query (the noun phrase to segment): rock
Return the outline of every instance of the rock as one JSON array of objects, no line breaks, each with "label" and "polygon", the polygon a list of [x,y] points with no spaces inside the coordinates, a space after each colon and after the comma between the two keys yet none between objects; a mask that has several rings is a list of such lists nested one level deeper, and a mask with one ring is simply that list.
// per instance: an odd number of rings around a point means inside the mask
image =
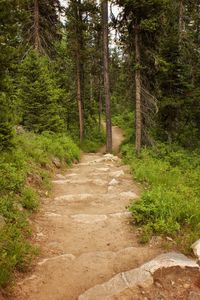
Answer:
[{"label": "rock", "polygon": [[112,213],[108,214],[112,217],[120,217],[118,218],[125,217],[131,217],[132,215],[132,213],[131,212],[123,211],[125,212],[120,212]]},{"label": "rock", "polygon": [[118,170],[120,171],[111,172],[110,175],[111,177],[115,177],[116,178],[120,177],[124,175],[124,171],[122,170]]},{"label": "rock", "polygon": [[109,187],[110,186],[118,185],[119,184],[119,180],[118,182],[117,180],[113,178],[109,183]]},{"label": "rock", "polygon": [[52,159],[53,164],[57,167],[55,168],[61,168],[61,162],[59,158],[55,157]]},{"label": "rock", "polygon": [[59,184],[63,184],[70,183],[70,180],[64,179],[66,180],[59,179],[61,180],[52,180],[52,183]]},{"label": "rock", "polygon": [[108,281],[102,284],[99,284],[91,288],[78,297],[78,300],[107,300],[111,298],[113,296],[118,295],[122,292],[129,288],[131,289],[138,286],[143,287],[145,288],[153,283],[153,279],[150,273],[145,271],[141,270],[139,269],[140,268],[129,271],[120,273],[116,275]]},{"label": "rock", "polygon": [[158,256],[154,259],[144,264],[141,268],[153,274],[158,270],[163,268],[178,267],[184,268],[186,267],[199,268],[198,264],[192,259],[189,258],[182,254],[174,252],[170,252],[168,253],[162,254]]},{"label": "rock", "polygon": [[65,180],[66,178],[64,175],[60,174],[56,174],[56,176],[58,179],[62,179]]},{"label": "rock", "polygon": [[188,296],[187,300],[200,300],[200,294],[193,291],[191,291]]},{"label": "rock", "polygon": [[75,194],[69,194],[61,196],[55,198],[56,201],[65,201],[74,202],[78,201],[89,200],[94,198],[94,194],[90,194],[84,193],[83,194],[79,194],[73,195]]},{"label": "rock", "polygon": [[0,229],[2,229],[6,224],[4,217],[0,215]]},{"label": "rock", "polygon": [[29,173],[27,177],[27,182],[30,184],[35,184],[40,185],[42,181],[42,178],[37,174]]},{"label": "rock", "polygon": [[[117,296],[121,293],[127,289],[133,289],[137,287],[141,287],[141,288],[145,289],[149,287],[153,284],[153,274],[158,270],[164,268],[168,268],[172,267],[177,266],[182,268],[187,267],[197,268],[198,267],[197,263],[193,260],[186,257],[185,255],[173,252],[162,254],[138,268],[125,272],[120,273],[115,276],[108,281],[102,284],[99,284],[89,289],[79,296],[77,300],[109,300],[112,296]],[[200,300],[200,298],[191,298],[187,300]],[[162,295],[160,299],[165,299]]]},{"label": "rock", "polygon": [[109,168],[107,168],[101,167],[103,168],[98,168],[97,170],[102,172],[106,172],[109,171]]},{"label": "rock", "polygon": [[106,215],[96,215],[82,214],[78,214],[76,215],[72,215],[71,218],[78,222],[87,224],[91,224],[99,222],[104,221],[108,218],[107,217]]},{"label": "rock", "polygon": [[195,255],[198,259],[199,261],[200,259],[200,239],[198,240],[194,243],[192,244],[191,248],[192,248]]},{"label": "rock", "polygon": [[26,131],[22,125],[19,125],[14,127],[15,129],[17,134],[22,134],[26,132]]},{"label": "rock", "polygon": [[108,160],[113,161],[117,161],[120,159],[118,157],[113,155],[114,154],[108,154],[110,153],[106,154],[105,153],[104,157],[106,161],[110,161]]},{"label": "rock", "polygon": [[40,266],[46,263],[46,262],[50,262],[54,260],[69,260],[67,259],[72,260],[74,260],[76,257],[72,254],[63,254],[61,255],[52,257],[43,259],[42,261],[38,262],[39,267]]}]

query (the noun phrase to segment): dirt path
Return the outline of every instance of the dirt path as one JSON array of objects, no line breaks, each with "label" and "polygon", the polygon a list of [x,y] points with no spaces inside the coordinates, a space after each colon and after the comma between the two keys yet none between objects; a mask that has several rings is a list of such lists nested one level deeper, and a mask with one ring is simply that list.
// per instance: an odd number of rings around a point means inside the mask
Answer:
[{"label": "dirt path", "polygon": [[[75,165],[64,174],[57,174],[53,182],[54,187],[51,199],[44,199],[40,210],[35,221],[35,239],[42,249],[39,257],[31,273],[27,274],[18,282],[15,296],[11,299],[22,300],[71,300],[75,299],[86,290],[108,280],[116,274],[137,267],[155,256],[162,250],[153,247],[138,245],[136,231],[130,223],[130,214],[125,210],[131,198],[137,199],[139,192],[139,188],[133,181],[126,166],[123,165],[117,156],[98,154],[84,154],[79,164]],[[116,128],[113,131],[114,147],[116,151],[123,138],[122,132]]]}]

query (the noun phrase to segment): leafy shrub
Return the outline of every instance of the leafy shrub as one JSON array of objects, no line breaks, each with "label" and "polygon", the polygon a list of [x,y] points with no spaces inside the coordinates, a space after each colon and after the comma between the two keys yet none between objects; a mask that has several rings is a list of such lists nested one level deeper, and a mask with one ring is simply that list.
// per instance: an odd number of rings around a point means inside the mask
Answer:
[{"label": "leafy shrub", "polygon": [[20,201],[22,205],[25,209],[27,209],[31,211],[36,211],[39,205],[39,197],[35,190],[29,187],[25,186],[22,192],[22,196]]},{"label": "leafy shrub", "polygon": [[134,178],[144,183],[147,189],[143,192],[139,201],[133,203],[129,206],[133,216],[134,222],[142,228],[141,241],[146,243],[153,234],[162,234],[170,236],[176,239],[178,235],[178,246],[187,252],[191,244],[199,236],[200,220],[200,203],[199,199],[200,191],[200,153],[196,150],[189,152],[176,145],[171,145],[159,144],[153,149],[143,148],[140,159],[135,157],[133,145],[127,144],[123,146],[121,151],[125,161],[130,165]]},{"label": "leafy shrub", "polygon": [[71,164],[74,160],[78,160],[80,155],[79,149],[69,137],[63,134],[59,135],[46,132],[41,135],[37,135],[33,133],[27,132],[19,135],[15,135],[13,142],[14,148],[9,152],[1,152],[0,161],[0,215],[5,221],[5,225],[0,225],[0,287],[6,285],[12,276],[14,270],[24,271],[29,265],[35,253],[35,248],[29,243],[28,239],[32,233],[27,219],[30,212],[36,211],[39,205],[39,197],[36,191],[37,185],[32,183],[32,186],[26,177],[31,174],[39,176],[41,187],[47,188],[49,175],[46,168],[47,164],[51,165],[53,157],[57,157],[64,163]]},{"label": "leafy shrub", "polygon": [[101,128],[100,132],[99,129],[97,127],[94,127],[94,128],[90,130],[90,134],[89,132],[81,145],[80,145],[82,150],[86,152],[94,152],[98,150],[99,148],[105,144],[105,132],[103,128]]}]

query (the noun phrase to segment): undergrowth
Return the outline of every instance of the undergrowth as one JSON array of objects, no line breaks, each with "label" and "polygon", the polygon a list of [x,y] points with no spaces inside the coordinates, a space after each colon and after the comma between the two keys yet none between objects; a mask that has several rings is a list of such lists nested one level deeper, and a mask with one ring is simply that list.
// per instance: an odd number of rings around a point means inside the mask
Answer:
[{"label": "undergrowth", "polygon": [[80,146],[83,151],[86,152],[95,152],[101,147],[105,144],[105,139],[106,139],[105,135],[105,131],[102,127],[100,131],[99,128],[95,127],[87,133],[85,138],[83,142]]},{"label": "undergrowth", "polygon": [[0,161],[0,252],[0,287],[4,287],[8,283],[12,276],[14,270],[24,271],[29,267],[32,260],[37,251],[35,247],[31,245],[30,239],[31,235],[31,229],[28,220],[31,213],[37,211],[40,197],[49,186],[50,171],[53,167],[52,160],[58,157],[63,165],[69,165],[75,160],[79,160],[79,149],[70,138],[64,135],[58,135],[47,133],[40,135],[27,132],[14,137],[14,150],[4,153],[1,152]]},{"label": "undergrowth", "polygon": [[135,157],[134,145],[130,143],[129,136],[121,149],[122,156],[125,162],[130,165],[132,173],[135,179],[143,183],[144,188],[139,201],[132,202],[129,209],[132,213],[134,223],[141,228],[140,242],[148,242],[152,235],[158,234],[170,237],[175,241],[178,248],[186,253],[190,251],[191,244],[199,237],[200,225],[200,203],[199,199],[200,193],[200,152],[198,149],[194,150],[187,150],[175,144],[171,144],[157,143],[155,147],[151,148],[143,148],[140,159]]}]

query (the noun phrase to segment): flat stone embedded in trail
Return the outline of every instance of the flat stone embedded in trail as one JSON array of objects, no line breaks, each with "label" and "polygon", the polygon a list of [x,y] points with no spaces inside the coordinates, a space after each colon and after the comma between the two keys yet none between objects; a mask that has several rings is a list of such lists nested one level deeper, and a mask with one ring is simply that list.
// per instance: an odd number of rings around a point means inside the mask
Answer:
[{"label": "flat stone embedded in trail", "polygon": [[168,253],[162,254],[138,268],[128,271],[120,273],[116,275],[108,281],[104,283],[95,286],[89,289],[79,296],[77,300],[108,300],[114,296],[119,296],[128,289],[133,289],[137,287],[147,288],[152,285],[154,281],[153,279],[153,275],[157,270],[165,268],[177,267],[186,268],[184,267],[195,268],[193,269],[199,268],[198,264],[193,260],[188,258],[184,255],[179,253],[172,252]]},{"label": "flat stone embedded in trail", "polygon": [[39,267],[40,266],[46,263],[47,262],[54,260],[60,259],[64,260],[63,259],[65,260],[66,259],[74,260],[76,257],[74,255],[70,254],[63,254],[58,256],[57,256],[43,259],[42,261],[38,262]]},{"label": "flat stone embedded in trail", "polygon": [[119,180],[118,182],[117,180],[113,178],[109,183],[109,186],[114,186],[119,184]]},{"label": "flat stone embedded in trail", "polygon": [[58,201],[62,200],[67,201],[78,201],[82,200],[80,201],[87,200],[93,198],[94,198],[94,194],[90,194],[84,193],[86,194],[69,194],[57,197],[55,197],[55,200]]},{"label": "flat stone embedded in trail", "polygon": [[77,215],[72,215],[71,218],[78,222],[79,222],[87,224],[91,224],[104,221],[108,218],[107,217],[106,215],[91,215],[83,214],[79,214]]},{"label": "flat stone embedded in trail", "polygon": [[61,215],[56,213],[51,212],[47,212],[44,214],[48,217],[61,217]]},{"label": "flat stone embedded in trail", "polygon": [[117,178],[125,175],[125,174],[123,170],[119,170],[119,171],[110,172],[109,176],[110,175],[112,177],[113,177]]},{"label": "flat stone embedded in trail", "polygon": [[109,171],[109,168],[104,168],[106,167],[103,168],[102,166],[101,168],[97,168],[98,171],[107,172]]},{"label": "flat stone embedded in trail", "polygon": [[66,179],[62,179],[58,180],[53,180],[52,183],[57,184],[65,184],[70,182],[70,180]]}]

